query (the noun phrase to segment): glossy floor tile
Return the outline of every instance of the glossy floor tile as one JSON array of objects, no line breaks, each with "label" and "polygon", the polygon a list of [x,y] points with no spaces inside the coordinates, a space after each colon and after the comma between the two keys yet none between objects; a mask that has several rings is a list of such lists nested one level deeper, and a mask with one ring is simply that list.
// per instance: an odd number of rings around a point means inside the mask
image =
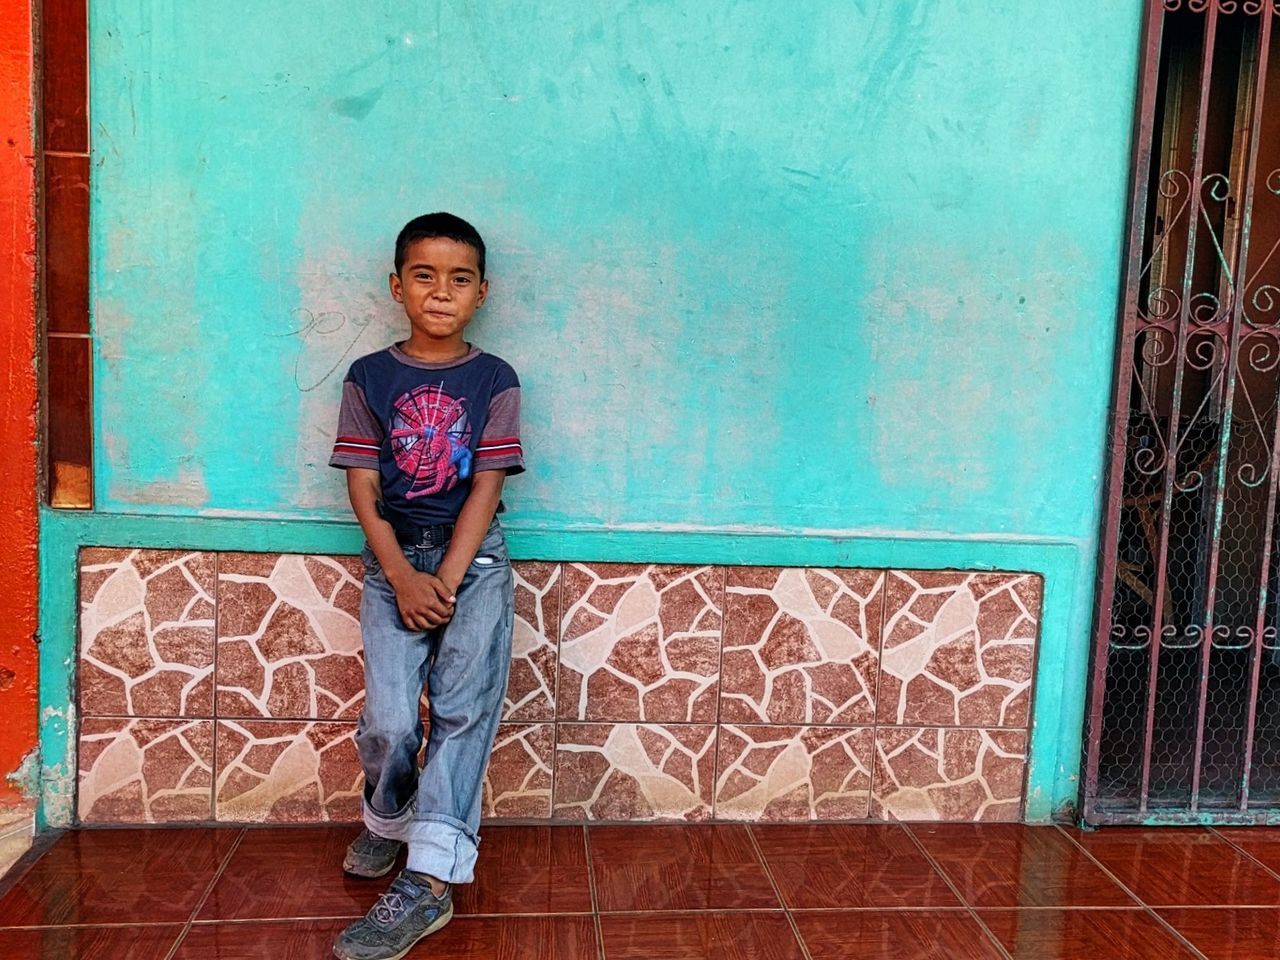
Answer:
[{"label": "glossy floor tile", "polygon": [[[593,919],[585,917],[456,917],[448,926],[420,943],[409,953],[409,959],[430,957],[434,960],[575,960],[598,960]],[[173,960],[314,960],[331,956],[333,942],[350,920],[315,920],[298,922],[197,923],[188,932]]]},{"label": "glossy floor tile", "polygon": [[[475,883],[457,887],[454,922],[408,955],[450,960],[604,960],[661,960],[915,960],[1080,959],[1087,960],[1245,960],[1280,957],[1280,879],[1258,862],[1274,862],[1280,831],[1113,829],[1095,832],[1005,825],[757,824],[573,825],[485,825]],[[391,879],[359,880],[341,873],[342,856],[356,825],[303,827],[82,830],[42,842],[0,889],[0,960],[301,960],[329,956],[336,935],[375,901]],[[1141,901],[1130,899],[1107,871],[1114,873]]]},{"label": "glossy floor tile", "polygon": [[163,960],[182,932],[182,925],[127,927],[51,927],[39,929],[0,930],[0,956],[8,960],[107,960],[113,958],[132,960]]},{"label": "glossy floor tile", "polygon": [[883,911],[849,911],[845,912],[811,912],[795,914],[795,921],[812,960],[962,960],[1002,960],[1002,954],[968,912]]},{"label": "glossy floor tile", "polygon": [[185,936],[172,960],[314,960],[331,957],[334,940],[350,920],[282,921],[230,923],[195,923]]},{"label": "glossy floor tile", "polygon": [[784,913],[725,913],[614,915],[602,917],[601,924],[605,953],[609,960],[803,960],[804,954]]},{"label": "glossy floor tile", "polygon": [[235,845],[240,829],[192,829],[101,829],[67,832],[21,876],[0,900],[0,926],[185,922],[208,888],[219,865]]},{"label": "glossy floor tile", "polygon": [[1106,906],[1129,907],[1138,905],[1105,872],[1055,827],[1032,827],[1015,824],[914,825],[910,829],[968,903],[975,906],[994,907]]},{"label": "glossy floor tile", "polygon": [[648,827],[637,830],[634,826],[590,827],[588,833],[600,912],[776,909],[782,906],[745,825],[681,825]]},{"label": "glossy floor tile", "polygon": [[769,825],[751,827],[786,906],[795,909],[885,907],[959,907],[961,903],[902,826],[842,824],[838,825]]},{"label": "glossy floor tile", "polygon": [[1280,906],[1280,880],[1238,849],[1208,830],[1185,828],[1108,828],[1097,831],[1068,830],[1064,832],[1096,859],[1147,906],[1249,905]]},{"label": "glossy floor tile", "polygon": [[599,957],[593,919],[588,916],[552,917],[458,917],[408,956],[410,960],[420,957],[424,960],[547,960],[595,960]]},{"label": "glossy floor tile", "polygon": [[1217,828],[1213,831],[1233,845],[1240,849],[1273,872],[1280,873],[1280,829],[1261,829],[1253,827],[1237,827],[1235,828]]},{"label": "glossy floor tile", "polygon": [[978,915],[1014,960],[1077,960],[1081,958],[1104,958],[1108,960],[1178,960],[1195,958],[1195,954],[1148,912],[1142,909],[1104,910],[1046,910],[980,910]]},{"label": "glossy floor tile", "polygon": [[1280,911],[1252,908],[1227,908],[1187,909],[1160,909],[1159,914],[1209,960],[1273,960],[1280,955]]},{"label": "glossy floor tile", "polygon": [[392,878],[369,880],[347,877],[341,868],[346,846],[359,832],[359,827],[349,826],[341,828],[322,827],[292,828],[249,828],[197,917],[202,920],[234,920],[294,918],[353,917],[364,915]]},{"label": "glossy floor tile", "polygon": [[590,913],[592,909],[584,830],[581,826],[503,826],[485,828],[482,832],[481,850],[473,884],[457,887],[454,906],[459,914],[555,914]]}]

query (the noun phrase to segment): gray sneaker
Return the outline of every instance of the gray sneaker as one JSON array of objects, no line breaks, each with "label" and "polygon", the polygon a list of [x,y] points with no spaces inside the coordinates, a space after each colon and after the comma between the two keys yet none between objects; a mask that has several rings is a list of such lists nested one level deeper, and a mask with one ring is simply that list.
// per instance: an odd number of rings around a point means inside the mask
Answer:
[{"label": "gray sneaker", "polygon": [[444,927],[453,917],[452,888],[448,886],[440,897],[435,896],[425,878],[406,870],[399,875],[365,917],[347,927],[339,936],[334,947],[334,956],[342,960],[401,960],[418,941]]},{"label": "gray sneaker", "polygon": [[380,837],[366,828],[348,846],[344,860],[343,869],[346,873],[365,878],[377,878],[386,875],[392,868],[403,844],[401,841]]}]

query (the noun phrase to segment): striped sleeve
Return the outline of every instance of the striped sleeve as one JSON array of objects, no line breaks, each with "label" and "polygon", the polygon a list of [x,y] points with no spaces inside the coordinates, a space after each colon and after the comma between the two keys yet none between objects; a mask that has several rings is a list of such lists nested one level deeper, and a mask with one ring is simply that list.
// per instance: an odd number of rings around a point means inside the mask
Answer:
[{"label": "striped sleeve", "polygon": [[379,469],[379,454],[384,434],[383,428],[369,408],[363,389],[355,382],[348,380],[344,381],[337,436],[328,465],[346,469],[350,467]]},{"label": "striped sleeve", "polygon": [[477,448],[476,459],[476,471],[503,470],[509,475],[521,473],[525,468],[519,428],[520,406],[520,389],[517,383],[496,394],[490,403],[486,424]]}]

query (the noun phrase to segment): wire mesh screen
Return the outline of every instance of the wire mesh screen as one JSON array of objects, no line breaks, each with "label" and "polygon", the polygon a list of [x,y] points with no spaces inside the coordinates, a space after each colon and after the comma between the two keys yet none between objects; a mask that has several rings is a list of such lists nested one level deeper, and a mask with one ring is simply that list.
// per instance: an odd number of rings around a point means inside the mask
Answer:
[{"label": "wire mesh screen", "polygon": [[1151,0],[1148,10],[1121,341],[1119,352],[1084,787],[1085,817],[1093,822],[1176,821],[1219,811],[1224,819],[1260,819],[1280,806],[1280,610],[1276,456],[1280,426],[1280,62],[1274,35],[1280,24],[1280,0]]}]

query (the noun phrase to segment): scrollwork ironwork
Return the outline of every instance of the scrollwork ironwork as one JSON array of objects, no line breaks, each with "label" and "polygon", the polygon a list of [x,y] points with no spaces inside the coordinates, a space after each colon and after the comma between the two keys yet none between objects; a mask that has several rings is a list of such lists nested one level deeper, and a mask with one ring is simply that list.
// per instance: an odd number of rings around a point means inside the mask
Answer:
[{"label": "scrollwork ironwork", "polygon": [[1257,373],[1265,373],[1273,371],[1280,363],[1280,345],[1273,336],[1268,334],[1253,334],[1247,338],[1247,345],[1242,342],[1242,352],[1245,356],[1248,369]]},{"label": "scrollwork ironwork", "polygon": [[1263,628],[1261,646],[1267,650],[1277,650],[1277,628],[1271,624]]},{"label": "scrollwork ironwork", "polygon": [[1140,350],[1140,355],[1143,361],[1148,367],[1155,368],[1166,366],[1176,355],[1173,342],[1173,333],[1160,327],[1142,331],[1145,335]]},{"label": "scrollwork ironwork", "polygon": [[1214,172],[1204,176],[1202,180],[1202,186],[1211,198],[1217,202],[1224,202],[1231,196],[1231,183],[1229,177],[1219,172]]},{"label": "scrollwork ironwork", "polygon": [[[1269,227],[1280,207],[1280,166],[1256,164],[1280,110],[1256,64],[1267,55],[1261,44],[1280,24],[1243,19],[1280,12],[1280,0],[1160,0],[1149,5],[1156,29],[1142,81],[1143,120],[1136,216],[1130,223],[1121,368],[1116,383],[1121,406],[1115,428],[1104,568],[1105,632],[1098,637],[1099,649],[1116,650],[1115,663],[1096,674],[1103,683],[1102,744],[1128,742],[1137,748],[1094,775],[1093,796],[1119,797],[1144,811],[1168,795],[1175,761],[1191,744],[1170,741],[1151,705],[1167,699],[1198,726],[1172,732],[1183,741],[1195,734],[1192,770],[1205,772],[1200,788],[1244,808],[1265,803],[1251,799],[1248,758],[1243,777],[1217,771],[1225,739],[1208,727],[1225,682],[1249,690],[1248,734],[1240,742],[1260,744],[1253,727],[1261,682],[1272,683],[1257,667],[1280,668],[1280,400],[1280,242]],[[1267,732],[1267,764],[1276,769],[1267,786],[1280,797],[1280,725]],[[1173,157],[1187,169],[1165,169],[1161,162]],[[1179,13],[1159,29],[1160,10]],[[1220,88],[1230,92],[1221,98],[1204,94]],[[1246,84],[1257,94],[1245,104]]]},{"label": "scrollwork ironwork", "polygon": [[1191,322],[1196,325],[1202,327],[1210,326],[1218,322],[1229,308],[1229,303],[1224,307],[1218,296],[1211,292],[1203,291],[1193,295],[1188,302],[1188,312]]},{"label": "scrollwork ironwork", "polygon": [[1208,335],[1198,331],[1196,340],[1188,344],[1185,354],[1187,365],[1192,369],[1203,371],[1212,369],[1225,352],[1226,345],[1216,331],[1207,331]]},{"label": "scrollwork ironwork", "polygon": [[[1268,283],[1262,284],[1255,288],[1249,300],[1250,305],[1256,312],[1246,312],[1246,320],[1252,326],[1259,328],[1273,328],[1280,324],[1280,285]],[[1269,321],[1265,319],[1274,312],[1274,318]]]},{"label": "scrollwork ironwork", "polygon": [[1158,450],[1154,447],[1139,447],[1134,451],[1132,459],[1135,468],[1141,473],[1148,476],[1158,475],[1164,468],[1167,458],[1166,453],[1162,450]]},{"label": "scrollwork ironwork", "polygon": [[1113,624],[1110,631],[1110,641],[1109,645],[1112,650],[1126,650],[1130,651],[1145,650],[1150,646],[1150,629],[1146,627],[1136,627],[1132,632],[1133,639],[1131,642],[1129,628],[1122,624]]},{"label": "scrollwork ironwork", "polygon": [[1181,313],[1181,295],[1175,290],[1165,285],[1151,290],[1147,299],[1147,308],[1146,317],[1153,322],[1162,322],[1174,319]]},{"label": "scrollwork ironwork", "polygon": [[1211,642],[1216,650],[1241,650],[1248,649],[1253,646],[1254,638],[1254,630],[1250,627],[1242,625],[1234,627],[1224,624],[1214,626]]},{"label": "scrollwork ironwork", "polygon": [[1280,5],[1274,0],[1162,0],[1162,5],[1165,12],[1174,13],[1186,8],[1190,13],[1207,13],[1211,7],[1216,7],[1217,12],[1226,15],[1232,15],[1238,12],[1242,12],[1247,15],[1256,15],[1268,9],[1274,12],[1280,11]]}]

